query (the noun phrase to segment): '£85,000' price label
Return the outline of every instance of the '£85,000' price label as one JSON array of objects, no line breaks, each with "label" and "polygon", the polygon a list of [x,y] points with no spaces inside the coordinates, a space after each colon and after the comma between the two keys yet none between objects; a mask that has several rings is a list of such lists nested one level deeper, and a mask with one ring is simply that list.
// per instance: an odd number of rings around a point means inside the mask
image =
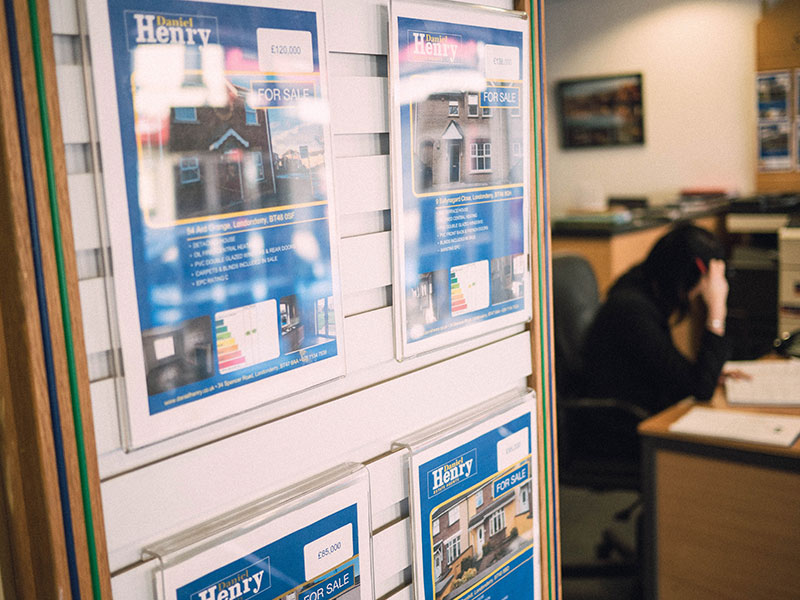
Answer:
[{"label": "'\u00a385,000' price label", "polygon": [[304,547],[305,576],[307,580],[311,579],[342,563],[353,556],[354,552],[353,535],[353,525],[349,523],[311,542]]},{"label": "'\u00a385,000' price label", "polygon": [[332,554],[342,549],[343,546],[341,541],[338,541],[319,551],[318,551],[317,555],[318,559],[323,559],[323,558]]}]

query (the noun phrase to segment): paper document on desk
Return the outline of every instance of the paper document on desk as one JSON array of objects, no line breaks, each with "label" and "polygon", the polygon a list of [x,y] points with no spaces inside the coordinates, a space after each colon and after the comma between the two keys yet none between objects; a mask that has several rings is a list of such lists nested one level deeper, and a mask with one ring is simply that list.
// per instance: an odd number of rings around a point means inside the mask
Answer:
[{"label": "paper document on desk", "polygon": [[800,417],[792,416],[759,414],[732,410],[716,409],[698,406],[693,408],[669,426],[670,432],[713,437],[744,442],[749,442],[787,447],[792,445],[800,433]]},{"label": "paper document on desk", "polygon": [[730,361],[724,365],[723,372],[738,370],[750,375],[751,379],[741,379],[727,378],[725,384],[728,404],[743,405],[784,406],[800,406],[800,360]]}]

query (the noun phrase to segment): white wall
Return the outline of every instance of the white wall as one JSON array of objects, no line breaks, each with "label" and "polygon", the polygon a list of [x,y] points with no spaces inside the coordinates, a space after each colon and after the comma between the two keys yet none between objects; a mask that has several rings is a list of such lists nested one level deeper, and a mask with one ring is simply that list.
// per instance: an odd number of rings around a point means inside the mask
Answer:
[{"label": "white wall", "polygon": [[[553,213],[563,213],[587,185],[601,190],[606,195],[646,196],[657,205],[675,200],[680,189],[691,187],[719,187],[742,194],[752,193],[755,187],[755,124],[756,120],[754,83],[756,25],[760,15],[759,0],[547,0],[545,14],[549,114],[548,118],[549,184]],[[563,150],[560,146],[555,88],[559,79],[634,72],[642,73],[645,145],[610,148]]]}]

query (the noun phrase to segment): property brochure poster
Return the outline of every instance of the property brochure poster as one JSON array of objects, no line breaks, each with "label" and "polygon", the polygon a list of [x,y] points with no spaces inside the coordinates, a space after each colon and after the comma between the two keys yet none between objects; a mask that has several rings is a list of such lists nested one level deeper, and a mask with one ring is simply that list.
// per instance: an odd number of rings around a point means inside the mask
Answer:
[{"label": "property brochure poster", "polygon": [[99,128],[127,401],[128,447],[143,445],[321,383],[344,373],[337,248],[332,209],[331,159],[324,42],[319,0],[297,0],[289,4],[265,1],[199,2],[184,0],[88,0]]},{"label": "property brochure poster", "polygon": [[174,553],[178,558],[159,556],[164,566],[156,571],[156,591],[160,600],[373,600],[369,530],[368,479],[364,469],[364,476],[358,475],[345,487],[340,486],[243,534],[215,544],[207,544],[197,553]]},{"label": "property brochure poster", "polygon": [[800,69],[794,69],[794,109],[793,113],[794,123],[794,150],[795,170],[800,171]]},{"label": "property brochure poster", "polygon": [[467,600],[540,597],[539,573],[540,553],[538,542],[538,472],[531,396],[524,402],[421,448],[410,447],[411,508],[414,548],[414,574],[415,596],[418,600]]},{"label": "property brochure poster", "polygon": [[792,109],[791,78],[790,71],[758,72],[756,76],[758,112],[758,168],[760,172],[789,171],[793,170],[792,149],[793,128],[792,123],[793,113]]},{"label": "property brochure poster", "polygon": [[758,114],[758,119],[785,119],[790,116],[791,78],[789,71],[776,71],[774,72],[762,72],[757,74]]},{"label": "property brochure poster", "polygon": [[795,92],[794,101],[794,116],[796,119],[800,119],[800,69],[794,69],[794,88]]},{"label": "property brochure poster", "polygon": [[792,155],[791,140],[792,136],[791,123],[787,118],[779,121],[769,122],[760,122],[758,126],[758,163],[760,172],[779,171],[790,171],[792,167]]},{"label": "property brochure poster", "polygon": [[800,118],[798,118],[795,123],[794,134],[794,146],[795,166],[796,170],[800,171]]},{"label": "property brochure poster", "polygon": [[530,151],[529,144],[529,57],[528,24],[520,15],[460,5],[456,8],[442,4],[391,1],[390,47],[392,100],[394,291],[396,354],[399,360],[530,319],[529,182]]}]

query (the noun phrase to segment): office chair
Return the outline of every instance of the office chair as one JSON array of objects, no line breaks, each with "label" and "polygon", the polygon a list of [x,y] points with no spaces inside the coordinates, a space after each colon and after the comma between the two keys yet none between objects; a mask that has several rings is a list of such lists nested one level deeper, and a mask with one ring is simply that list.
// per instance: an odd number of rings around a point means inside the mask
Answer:
[{"label": "office chair", "polygon": [[[640,407],[612,398],[589,398],[581,395],[584,388],[581,363],[581,346],[600,304],[597,282],[592,267],[584,257],[573,254],[556,254],[553,258],[553,290],[555,371],[557,398],[559,480],[561,484],[597,491],[640,491],[639,444],[636,425],[649,414]],[[581,565],[562,564],[564,577],[586,577],[638,575],[638,534],[636,548],[624,542],[610,528],[605,530],[595,550],[598,559],[606,559],[616,552],[623,560]],[[616,520],[628,520],[640,503],[637,495],[636,503],[614,515]]]}]

